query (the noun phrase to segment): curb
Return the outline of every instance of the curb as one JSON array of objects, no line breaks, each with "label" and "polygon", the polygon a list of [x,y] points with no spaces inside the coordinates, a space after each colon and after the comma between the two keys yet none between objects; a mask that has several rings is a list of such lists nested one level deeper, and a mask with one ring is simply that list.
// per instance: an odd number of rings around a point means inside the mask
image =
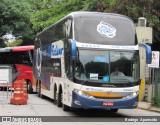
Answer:
[{"label": "curb", "polygon": [[137,107],[137,109],[148,110],[146,111],[151,111],[155,112],[160,113],[160,108],[152,108],[154,107],[147,108]]},{"label": "curb", "polygon": [[154,106],[153,107],[151,103],[145,102],[138,102],[138,104],[137,108],[140,109],[151,111],[157,112],[160,113],[160,108]]},{"label": "curb", "polygon": [[156,109],[152,107],[149,109],[148,110],[160,113],[160,108],[156,108]]}]

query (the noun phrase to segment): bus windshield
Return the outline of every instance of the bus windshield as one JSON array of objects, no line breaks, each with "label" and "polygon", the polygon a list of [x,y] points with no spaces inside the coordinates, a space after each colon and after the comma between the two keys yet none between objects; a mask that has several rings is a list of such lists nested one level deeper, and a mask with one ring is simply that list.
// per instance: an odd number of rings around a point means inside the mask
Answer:
[{"label": "bus windshield", "polygon": [[77,52],[77,58],[75,70],[75,74],[74,75],[76,79],[83,80],[87,80],[99,82],[116,83],[128,83],[137,82],[139,79],[139,55],[137,51],[129,51],[105,50],[87,50],[79,49]]},{"label": "bus windshield", "polygon": [[27,51],[23,51],[21,52],[1,52],[0,57],[0,64],[21,64],[25,65],[32,66],[32,54],[31,53],[33,52]]}]

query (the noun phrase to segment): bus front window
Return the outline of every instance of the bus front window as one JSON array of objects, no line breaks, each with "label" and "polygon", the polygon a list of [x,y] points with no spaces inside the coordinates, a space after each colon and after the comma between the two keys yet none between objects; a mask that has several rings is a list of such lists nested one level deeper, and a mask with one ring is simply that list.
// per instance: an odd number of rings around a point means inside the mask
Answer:
[{"label": "bus front window", "polygon": [[94,80],[101,81],[106,75],[106,78],[109,74],[109,52],[107,51],[101,51],[95,50],[97,51],[87,50],[78,50],[77,58],[78,56],[78,58],[76,62],[75,75],[76,78],[83,80]]},{"label": "bus front window", "polygon": [[111,77],[110,75],[111,82],[115,83],[116,82],[135,82],[139,80],[139,64],[138,53],[136,52],[130,52],[114,51],[110,51],[110,65]]},{"label": "bus front window", "polygon": [[74,75],[76,79],[93,82],[102,83],[131,83],[139,81],[139,56],[138,52],[134,51],[130,52],[117,51],[101,50],[87,50],[79,49],[77,52],[77,58],[76,62],[75,71]]}]

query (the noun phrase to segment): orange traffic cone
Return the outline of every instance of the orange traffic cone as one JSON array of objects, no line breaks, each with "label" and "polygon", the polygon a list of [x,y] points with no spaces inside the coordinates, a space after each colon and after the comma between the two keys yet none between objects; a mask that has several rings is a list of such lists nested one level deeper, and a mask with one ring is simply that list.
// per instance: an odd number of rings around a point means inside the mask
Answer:
[{"label": "orange traffic cone", "polygon": [[10,99],[10,103],[12,104],[19,105],[23,104],[27,104],[27,100],[28,99],[24,98],[23,93],[23,86],[22,81],[16,81],[14,85],[14,94],[12,99]]},{"label": "orange traffic cone", "polygon": [[24,98],[28,99],[27,86],[27,84],[25,80],[21,81],[23,82],[23,94]]}]

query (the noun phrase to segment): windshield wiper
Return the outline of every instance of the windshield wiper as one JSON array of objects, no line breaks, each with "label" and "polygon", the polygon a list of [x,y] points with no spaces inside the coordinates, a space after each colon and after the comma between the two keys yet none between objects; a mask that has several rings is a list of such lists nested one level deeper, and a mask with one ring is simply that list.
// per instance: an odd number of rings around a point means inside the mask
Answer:
[{"label": "windshield wiper", "polygon": [[119,80],[119,82],[127,82],[124,80],[128,80],[126,81],[131,84],[132,85],[133,85],[131,81],[126,78],[115,78],[117,79],[112,79],[110,80],[114,82],[114,81],[118,82],[116,81]]},{"label": "windshield wiper", "polygon": [[132,85],[134,84],[128,79],[126,77],[125,80],[126,80]]}]

